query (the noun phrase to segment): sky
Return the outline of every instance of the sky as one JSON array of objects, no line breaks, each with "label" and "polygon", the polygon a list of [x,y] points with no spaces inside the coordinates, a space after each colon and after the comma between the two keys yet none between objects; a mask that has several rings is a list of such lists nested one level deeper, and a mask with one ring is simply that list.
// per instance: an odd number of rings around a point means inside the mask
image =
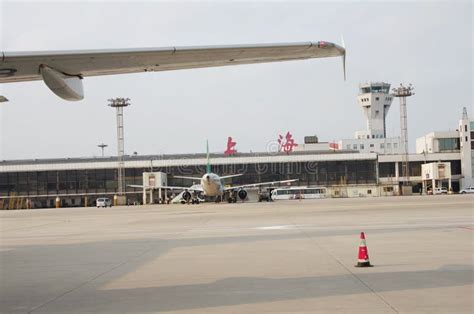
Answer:
[{"label": "sky", "polygon": [[[408,99],[408,128],[410,151],[414,152],[416,138],[430,132],[456,129],[464,106],[473,116],[473,1],[302,1],[121,1],[57,1],[53,2],[0,0],[0,51],[74,50],[182,46],[297,42],[322,40],[339,43],[343,35],[347,51],[347,81],[343,80],[341,58],[315,59],[277,63],[84,78],[85,100],[70,103],[55,96],[42,81],[1,84],[0,92],[11,101],[0,104],[0,160],[100,156],[99,143],[107,143],[106,155],[116,155],[116,123],[114,110],[107,106],[107,99],[115,97],[129,97],[132,105],[125,109],[125,153],[142,155],[204,152],[207,138],[212,152],[224,152],[228,135],[233,137],[240,152],[263,152],[281,135],[290,130],[297,143],[302,143],[305,135],[317,135],[322,142],[354,137],[354,131],[366,129],[365,120],[356,100],[359,84],[370,81],[385,81],[393,84],[413,83],[416,94]],[[387,117],[387,136],[400,136],[399,103],[395,99]]]}]

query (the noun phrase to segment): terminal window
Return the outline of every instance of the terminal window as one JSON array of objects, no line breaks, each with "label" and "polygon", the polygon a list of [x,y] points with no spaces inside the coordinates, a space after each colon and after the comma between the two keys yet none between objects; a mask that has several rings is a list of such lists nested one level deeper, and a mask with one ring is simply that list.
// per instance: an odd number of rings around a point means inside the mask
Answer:
[{"label": "terminal window", "polygon": [[439,150],[442,151],[446,151],[459,150],[460,148],[460,143],[458,138],[441,138],[443,139],[439,139]]}]

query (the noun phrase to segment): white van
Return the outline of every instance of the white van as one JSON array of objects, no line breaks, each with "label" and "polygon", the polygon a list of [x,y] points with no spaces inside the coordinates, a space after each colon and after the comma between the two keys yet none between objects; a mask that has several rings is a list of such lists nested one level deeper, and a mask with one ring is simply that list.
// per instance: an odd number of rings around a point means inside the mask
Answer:
[{"label": "white van", "polygon": [[98,198],[96,201],[96,206],[97,208],[102,207],[112,207],[112,203],[110,199],[108,198]]},{"label": "white van", "polygon": [[433,194],[437,195],[442,194],[447,194],[448,191],[447,190],[445,187],[440,187],[442,188],[435,188],[433,192]]},{"label": "white van", "polygon": [[463,189],[460,191],[459,192],[460,194],[464,194],[469,193],[469,194],[474,193],[474,187],[468,187],[464,189]]}]

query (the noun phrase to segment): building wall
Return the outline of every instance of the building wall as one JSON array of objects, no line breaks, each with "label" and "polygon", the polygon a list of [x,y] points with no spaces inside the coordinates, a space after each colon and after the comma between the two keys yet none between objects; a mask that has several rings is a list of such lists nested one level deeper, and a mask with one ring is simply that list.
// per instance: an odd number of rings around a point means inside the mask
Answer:
[{"label": "building wall", "polygon": [[429,153],[460,152],[459,137],[459,131],[445,131],[443,132],[432,132],[422,137],[416,139],[416,153],[418,154]]},{"label": "building wall", "polygon": [[394,137],[392,138],[376,138],[366,139],[362,138],[360,139],[344,139],[339,141],[339,148],[347,150],[348,149],[360,151],[362,153],[367,153],[390,154],[398,154],[402,153],[402,148],[400,144],[400,137]]},{"label": "building wall", "polygon": [[461,188],[465,188],[470,186],[474,186],[474,158],[474,121],[470,121],[466,113],[464,118],[460,120],[459,125],[459,135],[461,150],[460,157],[461,155],[461,164],[463,177],[461,180]]}]

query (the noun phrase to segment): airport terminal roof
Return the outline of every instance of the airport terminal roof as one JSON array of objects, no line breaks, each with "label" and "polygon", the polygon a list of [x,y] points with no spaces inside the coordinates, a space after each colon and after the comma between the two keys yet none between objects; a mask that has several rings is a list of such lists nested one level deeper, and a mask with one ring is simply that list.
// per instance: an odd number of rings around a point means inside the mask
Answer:
[{"label": "airport terminal roof", "polygon": [[[311,152],[294,152],[290,154],[282,153],[238,153],[232,156],[224,156],[224,154],[210,154],[211,163],[214,165],[237,164],[276,163],[289,162],[307,162],[345,160],[376,160],[378,156],[374,153],[360,153],[352,151],[329,151],[317,152],[313,151]],[[0,172],[27,171],[71,170],[80,169],[92,169],[117,168],[117,156],[110,157],[65,158],[57,159],[41,159],[0,161]],[[181,166],[206,165],[206,154],[181,154],[179,155],[128,155],[124,157],[125,168],[139,168]]]}]

